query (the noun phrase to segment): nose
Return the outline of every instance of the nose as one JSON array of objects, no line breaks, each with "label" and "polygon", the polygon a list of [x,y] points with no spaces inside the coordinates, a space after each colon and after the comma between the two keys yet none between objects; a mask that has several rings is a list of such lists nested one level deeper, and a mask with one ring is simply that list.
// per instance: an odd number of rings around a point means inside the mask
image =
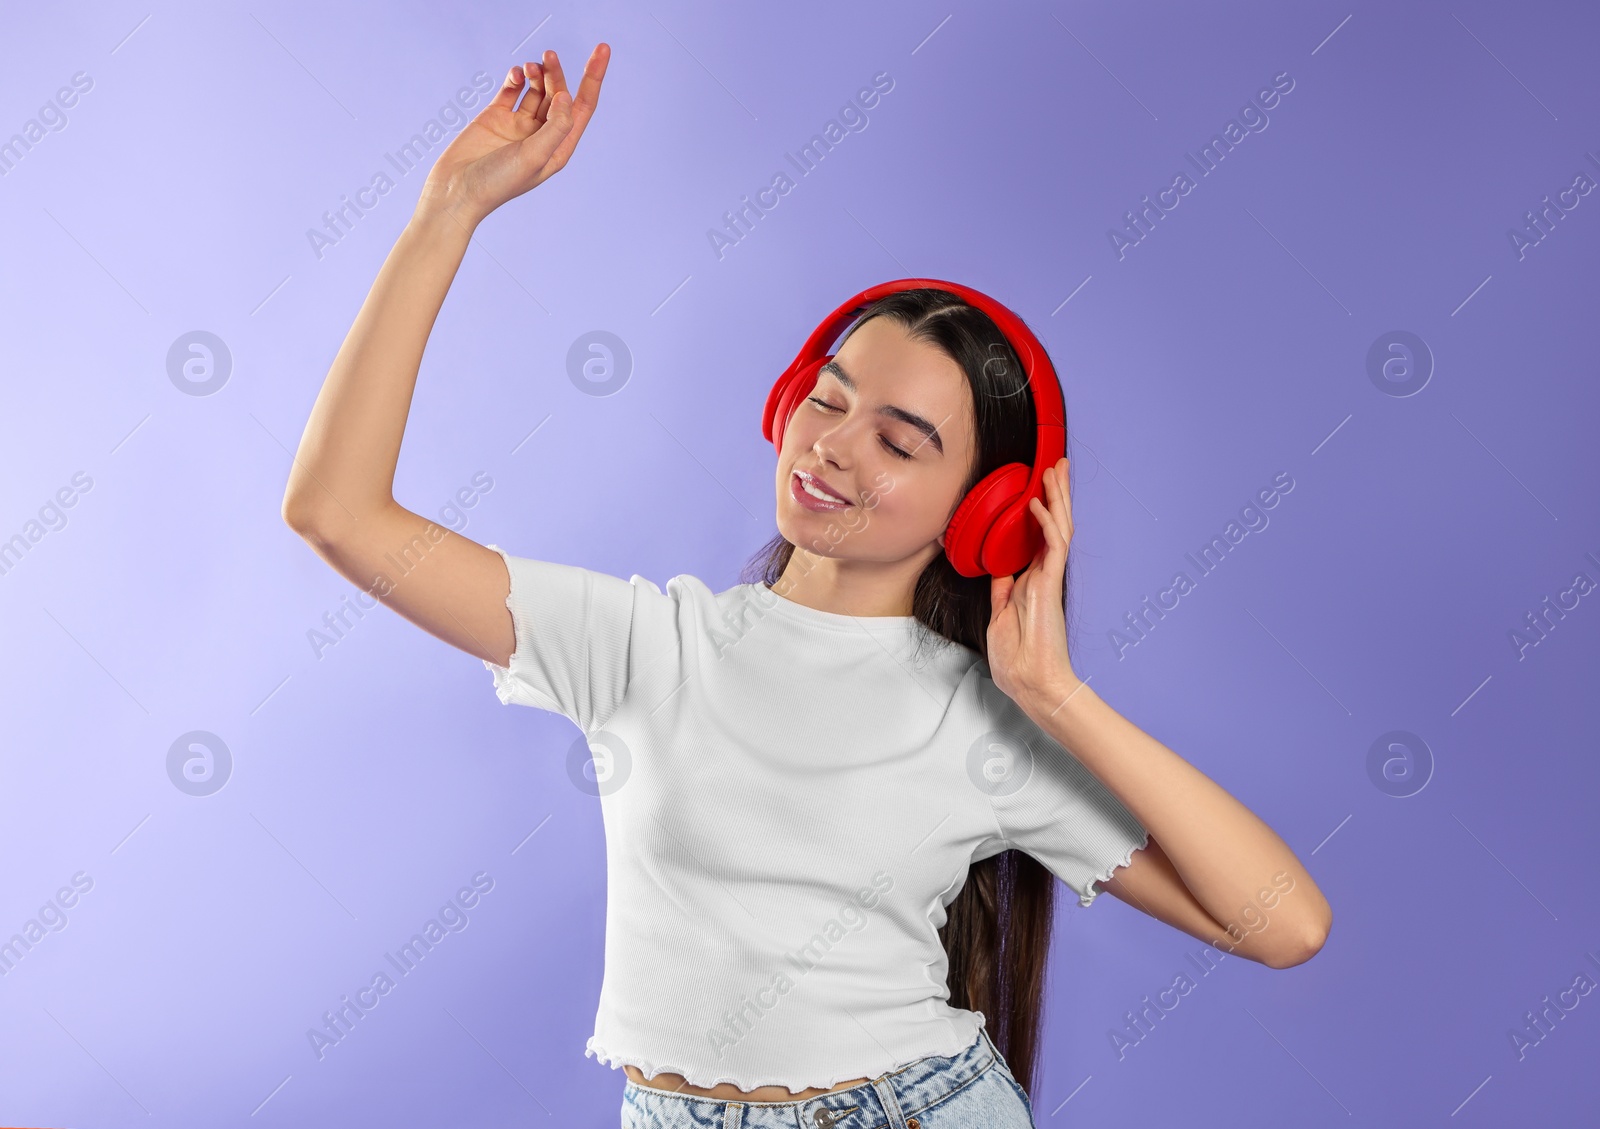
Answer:
[{"label": "nose", "polygon": [[813,452],[819,462],[843,469],[848,466],[848,456],[842,454],[843,445],[836,442],[831,432],[818,437],[813,446]]},{"label": "nose", "polygon": [[852,449],[858,438],[855,423],[848,415],[833,420],[818,435],[811,449],[818,459],[841,469],[849,469],[853,464]]}]

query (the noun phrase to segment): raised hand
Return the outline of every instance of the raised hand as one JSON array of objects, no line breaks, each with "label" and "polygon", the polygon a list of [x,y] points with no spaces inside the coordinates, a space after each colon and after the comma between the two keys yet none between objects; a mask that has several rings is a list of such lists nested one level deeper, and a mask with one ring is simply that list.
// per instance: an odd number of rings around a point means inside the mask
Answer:
[{"label": "raised hand", "polygon": [[532,189],[565,166],[595,110],[610,54],[609,45],[599,42],[588,60],[575,98],[569,91],[556,51],[546,50],[543,63],[512,67],[501,90],[441,153],[424,184],[417,210],[444,212],[470,228],[500,205]]}]

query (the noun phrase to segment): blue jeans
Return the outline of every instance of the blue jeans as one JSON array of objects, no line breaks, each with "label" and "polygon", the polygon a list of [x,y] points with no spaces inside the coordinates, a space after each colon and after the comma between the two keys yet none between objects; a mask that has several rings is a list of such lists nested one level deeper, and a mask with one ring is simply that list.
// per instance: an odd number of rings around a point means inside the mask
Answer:
[{"label": "blue jeans", "polygon": [[627,1082],[623,1091],[621,1129],[963,1129],[1034,1129],[1031,1103],[983,1028],[970,1047],[952,1056],[927,1056],[866,1083],[803,1100],[784,1102],[745,1102],[673,1093]]}]

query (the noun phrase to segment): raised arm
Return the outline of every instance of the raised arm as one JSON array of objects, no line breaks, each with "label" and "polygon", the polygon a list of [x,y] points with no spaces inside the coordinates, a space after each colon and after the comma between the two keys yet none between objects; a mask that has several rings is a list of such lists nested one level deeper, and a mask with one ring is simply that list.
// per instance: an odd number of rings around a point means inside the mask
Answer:
[{"label": "raised arm", "polygon": [[544,63],[513,67],[499,93],[442,152],[423,187],[416,211],[386,259],[323,383],[302,436],[283,499],[282,518],[335,570],[426,631],[480,658],[505,666],[516,645],[506,600],[510,579],[498,554],[400,506],[393,498],[393,480],[415,383],[428,336],[478,223],[499,205],[526,192],[564,167],[594,111],[611,51],[603,42],[591,53],[575,98],[570,94],[555,51],[546,51]]}]

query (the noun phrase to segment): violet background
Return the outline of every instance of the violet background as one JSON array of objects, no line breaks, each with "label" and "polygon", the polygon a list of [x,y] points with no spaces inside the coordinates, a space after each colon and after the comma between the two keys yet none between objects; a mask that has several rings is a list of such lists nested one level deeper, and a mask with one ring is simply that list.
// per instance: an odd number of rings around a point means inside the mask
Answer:
[{"label": "violet background", "polygon": [[[481,663],[377,608],[319,656],[307,636],[354,591],[279,520],[290,457],[330,362],[415,200],[426,166],[410,173],[319,260],[306,237],[461,87],[555,46],[574,77],[599,39],[615,52],[599,111],[568,170],[482,224],[429,342],[395,486],[401,503],[510,551],[658,581],[688,571],[720,590],[773,531],[773,451],[759,433],[765,392],[818,320],[855,290],[908,274],[960,280],[1012,305],[1049,346],[1066,389],[1074,470],[1076,662],[1102,696],[1258,812],[1308,864],[1336,911],[1327,947],[1292,971],[1227,960],[1120,1060],[1108,1037],[1202,946],[1108,897],[1088,917],[1062,896],[1036,1105],[1041,1126],[1572,1124],[1600,1038],[1600,997],[1588,996],[1519,1060],[1508,1033],[1583,972],[1600,980],[1594,744],[1600,595],[1590,594],[1520,659],[1509,632],[1580,573],[1600,581],[1594,445],[1600,195],[1588,195],[1520,260],[1507,232],[1600,159],[1595,9],[1552,2],[1512,11],[1481,1],[1450,5],[818,5],[742,11],[702,4],[13,5],[0,18],[0,144],[81,70],[94,86],[0,181],[0,336],[5,340],[0,539],[13,538],[80,471],[93,485],[0,581],[5,732],[0,771],[0,942],[81,870],[94,886],[0,981],[0,1124],[90,1126],[615,1124],[623,1076],[583,1056],[603,971],[604,847],[598,804],[566,775],[575,728],[559,716],[499,706]],[[479,871],[495,884],[456,933],[319,1061],[305,1034]],[[720,259],[706,234],[882,71],[895,85],[840,146]],[[1121,260],[1107,235],[1281,72],[1295,83],[1254,133]],[[1118,658],[1108,634],[1282,471],[1295,488],[1145,639]],[[168,746],[195,729],[226,742],[232,774],[212,796],[185,795],[167,775]],[[625,340],[633,361],[620,391],[594,396],[569,379],[569,347],[597,328]],[[168,375],[168,349],[197,328],[227,343],[230,375],[212,395],[185,395]],[[1432,357],[1429,382],[1407,397],[1369,377],[1368,349],[1394,329],[1419,335]],[[1368,775],[1369,748],[1401,729],[1432,751],[1420,792],[1391,796]],[[460,513],[445,509],[477,473],[493,479]]]}]

